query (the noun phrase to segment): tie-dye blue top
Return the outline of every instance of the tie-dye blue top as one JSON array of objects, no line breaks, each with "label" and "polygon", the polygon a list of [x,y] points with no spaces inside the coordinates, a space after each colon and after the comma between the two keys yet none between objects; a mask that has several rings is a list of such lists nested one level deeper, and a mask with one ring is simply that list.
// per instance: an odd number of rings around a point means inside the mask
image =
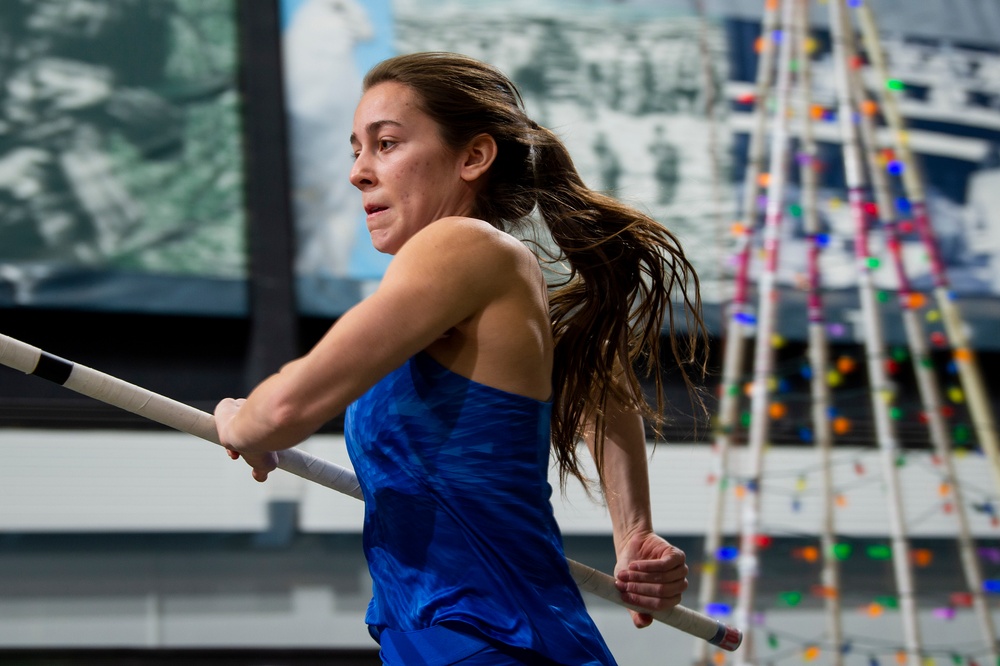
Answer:
[{"label": "tie-dye blue top", "polygon": [[552,490],[548,480],[551,404],[483,385],[452,372],[422,352],[380,381],[347,410],[345,428],[349,453],[365,496],[364,548],[373,582],[373,596],[365,619],[376,638],[382,629],[417,631],[442,622],[461,622],[502,643],[533,650],[563,664],[614,664],[568,570],[550,500]]}]

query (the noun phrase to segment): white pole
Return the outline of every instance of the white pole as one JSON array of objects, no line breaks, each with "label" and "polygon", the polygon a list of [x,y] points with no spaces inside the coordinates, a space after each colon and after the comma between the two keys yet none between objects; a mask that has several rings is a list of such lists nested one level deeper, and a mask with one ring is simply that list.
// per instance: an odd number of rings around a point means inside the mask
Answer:
[{"label": "white pole", "polygon": [[[746,491],[742,499],[740,552],[738,562],[739,586],[735,620],[748,627],[754,606],[756,581],[759,572],[757,544],[760,527],[760,499],[764,452],[769,426],[768,404],[770,396],[769,386],[774,364],[773,334],[775,329],[778,292],[776,288],[778,255],[782,222],[788,150],[788,125],[794,16],[804,5],[803,0],[785,0],[781,6],[781,21],[774,117],[771,130],[769,177],[763,241],[765,258],[758,285],[758,312],[748,445],[747,468],[744,473]],[[736,656],[738,666],[754,662],[752,632],[747,632],[747,647]]]},{"label": "white pole", "polygon": [[877,74],[880,84],[877,88],[882,111],[890,128],[896,154],[903,166],[903,184],[913,212],[913,220],[927,252],[935,285],[934,294],[959,373],[978,442],[990,463],[998,491],[1000,491],[1000,437],[975,353],[970,344],[969,337],[949,285],[943,262],[930,223],[923,184],[918,165],[910,148],[905,121],[899,109],[896,97],[888,87],[888,72],[873,13],[867,3],[862,3],[857,10],[867,55]]},{"label": "white pole", "polygon": [[[763,155],[767,100],[770,94],[775,56],[773,34],[777,26],[777,3],[768,1],[765,5],[756,78],[754,120],[745,174],[741,232],[738,237],[737,264],[734,299],[729,309],[724,340],[723,370],[714,442],[715,462],[714,471],[715,485],[710,497],[709,517],[704,546],[704,555],[699,581],[699,606],[704,613],[716,597],[720,562],[717,555],[721,545],[725,498],[729,473],[729,456],[737,421],[741,392],[741,381],[747,344],[745,333],[748,327],[746,320],[747,286],[753,234],[757,218],[757,198],[760,191],[759,179]],[[708,644],[695,643],[694,664],[708,666]]]},{"label": "white pole", "polygon": [[[170,427],[219,445],[219,439],[213,415],[91,368],[55,356],[6,335],[0,334],[0,364],[59,384],[69,389]],[[657,620],[730,651],[736,650],[742,642],[742,631],[680,605],[666,611],[650,611],[624,603],[611,576],[567,558],[570,571],[579,587],[617,605],[650,614]],[[363,501],[363,496],[353,470],[323,460],[296,448],[278,452],[278,468]]]},{"label": "white pole", "polygon": [[883,478],[887,490],[893,562],[908,666],[922,666],[922,650],[913,579],[897,465],[900,449],[889,408],[894,393],[889,383],[885,367],[884,338],[869,261],[867,221],[863,207],[863,190],[865,182],[855,121],[856,106],[852,104],[848,69],[853,59],[845,35],[852,27],[846,14],[844,0],[829,0],[830,18],[838,99],[838,117],[843,143],[843,157],[851,211],[856,227],[855,249],[859,296],[862,308],[868,374],[873,414],[882,463]]},{"label": "white pole", "polygon": [[[885,231],[886,241],[899,287],[899,303],[922,406],[927,419],[930,438],[944,471],[942,477],[953,499],[958,527],[957,539],[963,570],[984,641],[988,661],[995,664],[997,660],[996,633],[983,589],[983,580],[967,515],[967,509],[952,455],[952,443],[942,411],[943,403],[924,328],[918,313],[919,305],[908,276],[896,230],[898,222],[886,171],[878,159],[879,149],[873,115],[863,111],[859,116],[862,139],[880,220]],[[858,69],[849,70],[852,96],[861,103],[875,103],[867,97]],[[846,37],[853,53],[853,34],[847,33]]]},{"label": "white pole", "polygon": [[832,401],[827,375],[829,363],[829,351],[822,302],[820,260],[822,249],[816,197],[817,181],[817,148],[813,132],[811,55],[807,46],[809,13],[808,8],[797,17],[795,41],[797,50],[796,60],[799,65],[802,128],[800,164],[801,197],[805,231],[810,237],[808,260],[808,320],[811,406],[811,419],[816,450],[819,458],[821,473],[822,516],[820,530],[820,542],[822,557],[821,581],[829,640],[835,646],[830,660],[833,666],[842,666],[844,662],[841,604],[840,566],[836,553],[835,507],[836,503],[832,459],[832,431],[828,414]]}]

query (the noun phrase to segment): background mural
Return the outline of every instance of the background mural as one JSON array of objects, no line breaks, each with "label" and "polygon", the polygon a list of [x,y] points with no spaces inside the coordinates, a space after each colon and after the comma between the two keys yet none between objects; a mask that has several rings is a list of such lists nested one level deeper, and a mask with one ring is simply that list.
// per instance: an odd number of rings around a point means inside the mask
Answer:
[{"label": "background mural", "polygon": [[[692,2],[542,0],[531,3],[405,0],[379,4],[324,0],[301,0],[285,4],[299,12],[324,12],[329,20],[324,48],[331,49],[335,12],[342,32],[337,49],[353,45],[352,53],[325,61],[351,74],[322,74],[304,48],[308,38],[298,33],[292,21],[286,31],[288,59],[289,103],[293,133],[301,132],[303,147],[295,156],[301,307],[308,312],[334,314],[345,304],[344,293],[358,297],[370,289],[386,262],[369,249],[366,234],[348,185],[319,185],[329,196],[324,204],[308,182],[326,183],[349,170],[349,161],[311,165],[308,153],[324,144],[326,133],[313,130],[296,105],[300,94],[312,98],[328,93],[326,118],[346,118],[347,95],[368,65],[387,54],[425,50],[457,51],[484,59],[506,71],[521,88],[531,115],[564,137],[587,183],[642,208],[679,235],[700,272],[709,320],[718,331],[732,292],[734,242],[728,230],[739,215],[752,106],[744,100],[753,91],[760,20],[735,11],[700,19]],[[889,37],[884,48],[894,76],[905,82],[901,103],[928,186],[929,211],[955,294],[964,299],[976,346],[992,347],[999,343],[987,332],[1000,316],[1000,210],[995,183],[1000,177],[1000,50],[996,45],[928,37],[897,16],[886,15],[881,26]],[[822,161],[820,216],[831,241],[824,256],[822,280],[830,296],[824,301],[844,340],[853,341],[858,315],[852,237],[837,126],[832,117],[816,126]],[[804,338],[806,321],[802,316],[805,242],[801,221],[793,214],[799,197],[795,174],[789,187],[779,277],[788,338]],[[815,11],[814,101],[834,107],[832,65],[822,11]],[[931,288],[929,266],[915,232],[902,236],[908,271],[917,289]],[[890,342],[904,339],[890,302],[886,333]],[[309,75],[343,82],[322,93],[308,83]],[[878,286],[889,291],[897,287],[891,270],[877,274]],[[332,146],[324,155],[338,155],[338,138],[331,133]],[[879,229],[873,230],[874,248],[883,242]],[[312,20],[310,30],[319,31],[323,21]]]},{"label": "background mural", "polygon": [[[682,1],[536,0],[531,2],[398,0],[283,0],[280,5],[293,208],[298,249],[293,268],[301,314],[335,317],[373,289],[389,260],[370,248],[358,197],[347,181],[351,161],[346,141],[362,75],[372,64],[397,52],[450,49],[485,59],[504,69],[520,85],[531,114],[565,138],[587,183],[640,207],[677,233],[700,271],[710,324],[720,331],[733,276],[731,224],[738,218],[747,145],[760,18],[739,2],[715,2],[707,20],[697,16],[698,3]],[[233,0],[13,0],[0,5],[0,62],[6,83],[0,90],[0,305],[242,315],[246,310],[247,257],[234,11]],[[1000,339],[988,331],[1000,317],[1000,45],[944,26],[932,32],[913,18],[929,13],[920,3],[907,3],[907,11],[879,15],[890,69],[903,84],[901,103],[928,186],[930,214],[954,292],[962,300],[976,346],[996,348]],[[822,162],[820,212],[830,241],[822,263],[829,319],[843,322],[844,337],[850,341],[857,314],[851,236],[835,122],[818,123]],[[779,271],[786,335],[802,338],[803,231],[793,213],[798,193],[793,173]],[[815,11],[815,100],[821,105],[833,102],[828,39],[819,10]],[[904,250],[915,287],[928,288],[931,279],[924,253],[914,234],[904,234]],[[891,341],[903,337],[889,302],[887,332]],[[895,288],[891,270],[877,274],[879,288]],[[872,236],[877,251],[882,238],[877,227]]]},{"label": "background mural", "polygon": [[1,305],[106,309],[134,311],[238,312],[245,308],[242,281],[246,274],[243,189],[234,8],[232,0],[14,0],[0,4],[0,151],[0,301]]},{"label": "background mural", "polygon": [[[385,46],[366,53],[383,57],[397,53],[430,50],[456,51],[487,60],[507,72],[520,87],[531,115],[560,134],[569,145],[581,174],[590,185],[638,205],[669,226],[684,239],[708,282],[713,279],[712,267],[719,267],[718,197],[712,193],[729,187],[712,174],[713,154],[723,155],[723,142],[711,150],[712,130],[705,114],[706,82],[699,42],[699,24],[696,17],[623,3],[546,2],[512,8],[507,2],[425,2],[400,0],[376,10],[367,2],[351,39],[367,36],[382,39]],[[350,132],[349,115],[325,156],[334,155],[338,165],[311,166],[309,151],[320,152],[323,141],[307,130],[311,122],[295,107],[299,95],[317,97],[308,76],[323,76],[303,53],[308,37],[296,31],[295,15],[312,31],[320,30],[320,21],[306,21],[307,12],[338,12],[341,24],[361,6],[338,0],[302,0],[285,4],[297,8],[286,30],[286,71],[292,136],[300,135],[302,148],[293,153],[301,304],[307,311],[332,309],[317,299],[317,285],[334,285],[366,291],[384,268],[387,258],[372,255],[357,198],[330,198],[327,212],[308,182],[328,170],[317,182],[326,182],[338,168],[345,184],[350,165],[345,141]],[[712,84],[717,89],[722,83],[724,32],[717,24],[708,31]],[[336,109],[345,102],[354,79],[330,93],[323,118],[342,117]],[[327,61],[354,76],[362,58],[341,57]],[[317,252],[325,242],[315,237],[317,227],[330,239],[339,234],[341,251]],[[327,45],[334,33],[331,20],[325,38],[316,41]],[[720,110],[724,101],[717,90],[711,90]],[[320,187],[330,194],[340,185]]]},{"label": "background mural", "polygon": [[307,314],[338,315],[374,287],[389,261],[373,250],[368,242],[360,196],[348,180],[352,162],[349,143],[354,109],[360,96],[361,81],[365,71],[375,63],[393,54],[393,17],[389,1],[363,2],[356,0],[282,0],[283,50],[291,170],[292,200],[298,250],[294,267],[300,309]]}]

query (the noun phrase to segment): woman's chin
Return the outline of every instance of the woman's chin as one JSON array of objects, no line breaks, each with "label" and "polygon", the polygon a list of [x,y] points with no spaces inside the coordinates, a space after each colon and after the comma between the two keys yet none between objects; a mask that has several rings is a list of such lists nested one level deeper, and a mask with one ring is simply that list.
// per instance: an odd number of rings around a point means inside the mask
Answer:
[{"label": "woman's chin", "polygon": [[394,255],[398,249],[392,245],[390,239],[385,238],[378,234],[372,234],[371,239],[372,247],[381,254]]}]

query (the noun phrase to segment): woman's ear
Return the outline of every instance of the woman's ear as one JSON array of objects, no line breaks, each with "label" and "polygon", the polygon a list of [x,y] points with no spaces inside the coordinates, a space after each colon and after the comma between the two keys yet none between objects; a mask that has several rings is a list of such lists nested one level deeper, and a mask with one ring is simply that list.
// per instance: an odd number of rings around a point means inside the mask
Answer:
[{"label": "woman's ear", "polygon": [[468,182],[472,182],[478,179],[486,173],[494,161],[497,155],[497,144],[492,136],[484,133],[473,138],[463,152],[465,160],[461,166],[461,177]]}]

